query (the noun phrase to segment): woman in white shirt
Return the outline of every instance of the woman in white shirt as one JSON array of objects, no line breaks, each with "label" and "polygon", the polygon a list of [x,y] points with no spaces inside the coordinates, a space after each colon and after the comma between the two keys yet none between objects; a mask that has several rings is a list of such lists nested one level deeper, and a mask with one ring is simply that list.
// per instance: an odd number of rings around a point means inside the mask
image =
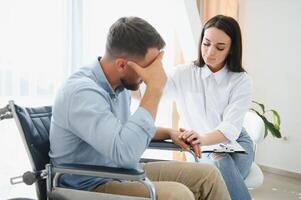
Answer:
[{"label": "woman in white shirt", "polygon": [[198,59],[193,63],[176,67],[176,71],[169,79],[165,89],[166,93],[173,94],[180,117],[180,127],[186,128],[181,130],[181,135],[182,139],[203,145],[208,145],[227,142],[236,140],[247,152],[247,154],[206,154],[202,153],[202,158],[200,162],[205,162],[213,164],[217,166],[223,176],[231,196],[232,200],[247,200],[251,198],[247,188],[244,183],[244,178],[247,176],[253,160],[253,145],[252,141],[242,126],[245,115],[249,107],[251,100],[251,80],[245,71],[242,67],[242,48],[241,33],[239,25],[235,19],[223,15],[219,15],[212,18],[205,24],[201,34]]}]

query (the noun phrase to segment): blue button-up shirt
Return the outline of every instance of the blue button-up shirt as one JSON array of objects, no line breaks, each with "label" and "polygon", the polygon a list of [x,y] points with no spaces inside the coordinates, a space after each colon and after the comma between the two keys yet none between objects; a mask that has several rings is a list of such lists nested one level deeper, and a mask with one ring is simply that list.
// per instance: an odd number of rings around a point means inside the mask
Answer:
[{"label": "blue button-up shirt", "polygon": [[[58,92],[53,107],[53,113],[50,131],[50,154],[51,161],[54,165],[66,163],[70,163],[107,166],[114,167],[133,168],[137,167],[141,156],[145,150],[154,134],[156,129],[150,113],[140,106],[131,116],[130,113],[130,92],[122,87],[113,90],[106,78],[98,61],[91,66],[82,68],[71,76],[61,88]],[[79,176],[75,175],[64,175],[60,180],[61,186],[69,187],[79,189],[90,190],[106,181],[100,178]]]}]

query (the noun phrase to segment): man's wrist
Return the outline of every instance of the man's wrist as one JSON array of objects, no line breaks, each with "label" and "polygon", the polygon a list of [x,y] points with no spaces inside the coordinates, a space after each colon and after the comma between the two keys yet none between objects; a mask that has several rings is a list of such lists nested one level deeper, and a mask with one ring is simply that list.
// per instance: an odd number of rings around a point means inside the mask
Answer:
[{"label": "man's wrist", "polygon": [[160,84],[154,84],[156,83],[152,84],[148,84],[146,87],[146,88],[151,90],[154,91],[152,90],[157,91],[161,93],[162,93],[164,88],[164,85]]},{"label": "man's wrist", "polygon": [[174,129],[170,128],[168,128],[167,131],[167,133],[170,139],[172,136],[173,135],[177,135],[177,133],[178,131]]},{"label": "man's wrist", "polygon": [[[147,93],[152,96],[154,97],[158,97],[160,99],[162,95],[163,91],[163,88],[161,88],[157,86],[147,86],[146,89],[146,91],[144,95]],[[143,95],[142,99],[144,97]]]},{"label": "man's wrist", "polygon": [[203,146],[207,144],[206,142],[207,138],[206,139],[206,134],[199,134],[199,137],[200,145]]}]

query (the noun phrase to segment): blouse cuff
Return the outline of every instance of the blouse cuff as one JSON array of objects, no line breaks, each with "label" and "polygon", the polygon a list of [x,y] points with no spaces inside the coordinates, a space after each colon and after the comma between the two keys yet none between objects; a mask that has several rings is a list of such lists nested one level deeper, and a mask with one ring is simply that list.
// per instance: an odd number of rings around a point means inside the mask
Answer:
[{"label": "blouse cuff", "polygon": [[220,123],[216,129],[222,132],[227,139],[231,141],[236,141],[238,138],[240,134],[240,132],[236,127],[231,124],[227,122],[223,122],[221,123]]}]

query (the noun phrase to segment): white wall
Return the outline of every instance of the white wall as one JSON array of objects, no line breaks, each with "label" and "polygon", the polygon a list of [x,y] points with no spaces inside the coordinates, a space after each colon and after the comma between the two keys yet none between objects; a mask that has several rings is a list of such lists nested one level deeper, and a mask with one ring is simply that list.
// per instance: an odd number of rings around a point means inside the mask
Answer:
[{"label": "white wall", "polygon": [[297,0],[240,0],[240,11],[239,19],[242,29],[244,48],[244,65],[253,79],[254,85],[253,99],[265,103],[267,107],[274,108],[280,112],[282,123],[281,130],[287,140],[280,140],[269,137],[264,140],[259,146],[256,160],[262,165],[294,172],[301,173],[301,94],[301,19],[301,1]]}]

